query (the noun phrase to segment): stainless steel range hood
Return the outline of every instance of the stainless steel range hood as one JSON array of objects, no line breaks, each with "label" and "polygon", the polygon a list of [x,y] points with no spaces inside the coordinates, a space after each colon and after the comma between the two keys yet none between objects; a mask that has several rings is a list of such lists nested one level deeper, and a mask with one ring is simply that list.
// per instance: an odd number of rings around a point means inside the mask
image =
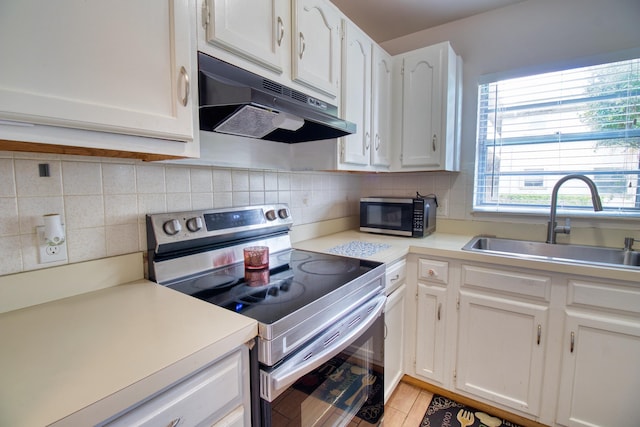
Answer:
[{"label": "stainless steel range hood", "polygon": [[356,132],[356,124],[337,118],[337,107],[306,95],[302,93],[199,52],[198,57],[199,66],[200,130],[217,132],[248,137],[288,143],[293,143],[336,138]]}]

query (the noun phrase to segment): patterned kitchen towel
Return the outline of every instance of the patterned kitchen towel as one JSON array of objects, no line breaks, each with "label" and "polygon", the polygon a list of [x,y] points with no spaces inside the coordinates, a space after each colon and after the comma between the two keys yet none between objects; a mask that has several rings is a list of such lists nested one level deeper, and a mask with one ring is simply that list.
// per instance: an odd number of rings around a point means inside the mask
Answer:
[{"label": "patterned kitchen towel", "polygon": [[422,421],[419,427],[443,427],[447,426],[478,427],[482,426],[491,427],[522,427],[512,422],[487,414],[476,409],[459,403],[442,396],[435,394],[426,411]]}]

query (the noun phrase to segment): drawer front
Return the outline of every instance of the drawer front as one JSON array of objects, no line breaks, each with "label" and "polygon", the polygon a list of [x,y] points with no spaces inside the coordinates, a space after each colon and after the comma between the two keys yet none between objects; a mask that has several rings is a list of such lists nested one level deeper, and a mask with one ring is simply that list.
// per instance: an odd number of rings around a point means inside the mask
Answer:
[{"label": "drawer front", "polygon": [[418,269],[419,268],[418,275],[419,279],[435,283],[444,284],[448,284],[448,273],[449,269],[448,262],[425,259],[419,259]]},{"label": "drawer front", "polygon": [[181,382],[144,403],[138,406],[106,425],[110,427],[119,426],[162,426],[169,425],[192,426],[199,425],[204,422],[213,423],[219,420],[234,408],[242,404],[243,389],[243,355],[242,351],[238,350],[220,361]]},{"label": "drawer front", "polygon": [[385,286],[386,294],[389,295],[403,283],[404,283],[406,275],[406,260],[403,259],[394,263],[387,268],[386,273]]},{"label": "drawer front", "polygon": [[504,292],[508,294],[519,295],[536,298],[542,301],[549,301],[551,289],[551,277],[520,272],[516,271],[505,270],[467,265],[463,265],[462,270],[463,279],[461,284],[466,287],[481,288],[489,290]]},{"label": "drawer front", "polygon": [[568,290],[567,305],[572,306],[583,306],[595,308],[614,310],[636,314],[640,313],[640,289],[636,286],[626,286],[606,283],[592,282],[576,279],[570,279],[568,283]]}]

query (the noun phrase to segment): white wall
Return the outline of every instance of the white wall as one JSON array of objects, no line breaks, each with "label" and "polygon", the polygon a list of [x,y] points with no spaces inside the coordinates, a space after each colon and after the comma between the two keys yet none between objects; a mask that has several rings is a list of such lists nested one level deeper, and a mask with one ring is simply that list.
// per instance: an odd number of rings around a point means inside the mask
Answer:
[{"label": "white wall", "polygon": [[[497,219],[486,215],[471,215],[475,151],[477,89],[478,79],[483,75],[501,73],[519,74],[545,71],[568,64],[582,65],[588,63],[595,56],[603,57],[615,52],[640,49],[640,0],[528,0],[520,3],[382,43],[382,47],[393,55],[443,41],[450,41],[454,49],[463,59],[462,158],[462,172],[451,176],[451,187],[449,193],[449,216],[454,219]],[[609,220],[606,224],[611,225],[617,221]],[[547,218],[537,218],[538,222]]]}]

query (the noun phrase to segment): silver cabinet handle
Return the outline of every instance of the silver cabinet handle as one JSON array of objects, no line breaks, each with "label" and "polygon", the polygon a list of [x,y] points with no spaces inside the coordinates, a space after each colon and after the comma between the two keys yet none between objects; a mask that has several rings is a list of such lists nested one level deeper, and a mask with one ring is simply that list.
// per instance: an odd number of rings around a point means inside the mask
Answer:
[{"label": "silver cabinet handle", "polygon": [[167,426],[168,427],[175,427],[179,425],[181,421],[181,418],[175,418],[177,419],[173,419]]},{"label": "silver cabinet handle", "polygon": [[442,304],[440,303],[438,304],[437,315],[437,320],[440,321],[441,319],[441,310]]},{"label": "silver cabinet handle", "polygon": [[537,334],[537,344],[539,347],[541,340],[541,330],[542,328],[540,324],[538,325]]},{"label": "silver cabinet handle", "polygon": [[570,337],[570,352],[572,353],[574,352],[575,336],[575,332],[572,331]]},{"label": "silver cabinet handle", "polygon": [[435,133],[432,138],[432,148],[434,152],[436,151],[436,147],[437,137]]},{"label": "silver cabinet handle", "polygon": [[181,100],[181,104],[184,106],[187,106],[190,94],[190,80],[186,69],[183,65],[180,69],[180,75],[184,83],[185,90],[183,91],[185,92],[184,96]]},{"label": "silver cabinet handle", "polygon": [[306,47],[305,40],[304,36],[302,32],[299,33],[300,45],[300,50],[299,57],[301,61]]},{"label": "silver cabinet handle", "polygon": [[277,42],[278,46],[280,46],[284,36],[284,25],[282,20],[281,17],[278,17],[277,20],[278,31],[278,35]]},{"label": "silver cabinet handle", "polygon": [[380,146],[380,138],[379,134],[376,134],[375,139],[375,150],[378,151]]},{"label": "silver cabinet handle", "polygon": [[389,280],[391,281],[389,282],[393,282],[396,281],[400,278],[399,274],[397,274]]},{"label": "silver cabinet handle", "polygon": [[369,132],[366,132],[365,135],[365,148],[368,150],[370,147],[370,136]]}]

